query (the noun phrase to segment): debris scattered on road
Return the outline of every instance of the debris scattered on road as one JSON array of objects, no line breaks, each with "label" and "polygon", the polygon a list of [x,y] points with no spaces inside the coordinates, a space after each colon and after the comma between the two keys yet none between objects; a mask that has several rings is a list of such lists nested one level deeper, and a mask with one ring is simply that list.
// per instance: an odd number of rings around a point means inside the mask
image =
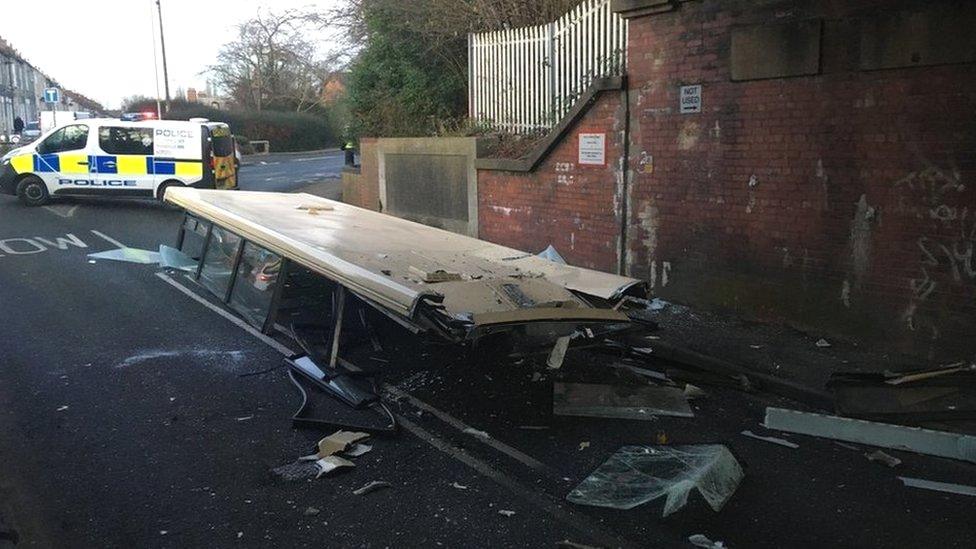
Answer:
[{"label": "debris scattered on road", "polygon": [[869,461],[882,463],[887,466],[893,468],[902,463],[903,461],[880,450],[877,450],[871,453],[866,453],[865,456]]},{"label": "debris scattered on road", "polygon": [[316,477],[320,470],[316,463],[311,461],[297,461],[295,462],[280,466],[272,469],[272,473],[286,481],[294,481],[303,480]]},{"label": "debris scattered on road", "polygon": [[947,493],[970,496],[976,497],[976,487],[951,483],[946,483],[922,479],[907,477],[897,477],[902,481],[905,486]]},{"label": "debris scattered on road", "polygon": [[57,412],[60,412],[65,411],[69,409],[69,406],[67,405],[63,405],[56,409]]},{"label": "debris scattered on road", "polygon": [[451,486],[456,489],[461,490],[467,490],[469,486],[459,484],[457,481],[453,482]]},{"label": "debris scattered on road", "polygon": [[619,386],[555,382],[553,386],[553,411],[554,415],[647,420],[654,420],[656,415],[683,417],[695,417],[682,390],[671,387],[641,386]]},{"label": "debris scattered on road", "polygon": [[570,342],[572,338],[571,336],[564,336],[557,339],[547,359],[547,367],[554,370],[561,367]]},{"label": "debris scattered on road", "polygon": [[815,344],[817,347],[822,348],[828,348],[832,346],[826,339],[820,338]]},{"label": "debris scattered on road", "polygon": [[562,541],[556,543],[557,548],[576,549],[602,549],[597,547],[578,543],[566,539]]},{"label": "debris scattered on road", "polygon": [[235,421],[240,422],[248,421],[254,418],[254,415],[251,415],[247,416],[239,417],[235,418]]},{"label": "debris scattered on road", "polygon": [[497,513],[506,517],[511,517],[515,515],[515,511],[507,510],[499,510]]},{"label": "debris scattered on road", "polygon": [[99,260],[101,259],[142,264],[151,264],[160,262],[160,254],[157,252],[135,248],[131,248],[125,247],[96,253],[88,254],[89,259]]},{"label": "debris scattered on road", "polygon": [[563,265],[567,264],[564,258],[559,253],[554,246],[550,244],[546,249],[537,254],[538,257]]},{"label": "debris scattered on road", "polygon": [[658,430],[656,434],[655,439],[656,444],[661,445],[665,445],[669,443],[669,439],[666,431],[662,430]]},{"label": "debris scattered on road", "polygon": [[353,495],[364,495],[381,489],[388,488],[392,486],[389,482],[383,481],[371,481],[365,485],[360,488],[353,491]]},{"label": "debris scattered on road", "polygon": [[462,432],[466,434],[487,440],[491,438],[487,432],[470,427],[466,427]]},{"label": "debris scattered on road", "polygon": [[688,537],[688,541],[693,545],[704,549],[725,549],[726,547],[722,541],[713,541],[701,534],[696,534]]},{"label": "debris scattered on road", "polygon": [[588,441],[584,441],[579,443],[579,448],[577,450],[582,451],[590,447],[590,442]]},{"label": "debris scattered on road", "polygon": [[303,512],[304,516],[314,516],[318,515],[321,511],[317,508],[311,506],[306,508]]},{"label": "debris scattered on road", "polygon": [[898,385],[925,380],[952,374],[964,372],[976,372],[976,363],[968,365],[961,362],[931,370],[916,372],[888,379],[885,383],[891,385]]},{"label": "debris scattered on road", "polygon": [[758,435],[749,430],[744,430],[740,434],[755,439],[764,441],[793,449],[800,448],[797,444],[782,438],[764,436]]},{"label": "debris scattered on road", "polygon": [[808,435],[887,448],[912,451],[918,453],[962,460],[976,463],[976,436],[897,425],[873,422],[769,407],[766,411],[764,426],[769,429]]},{"label": "debris scattered on road", "polygon": [[355,443],[347,450],[343,452],[345,456],[352,457],[359,457],[371,451],[373,446],[359,443]]},{"label": "debris scattered on road", "polygon": [[665,373],[629,365],[627,364],[615,363],[610,365],[611,368],[627,371],[640,376],[652,379],[656,381],[666,382],[671,381]]},{"label": "debris scattered on road", "polygon": [[318,468],[318,472],[316,475],[316,479],[335,470],[348,467],[355,467],[354,463],[338,456],[330,455],[326,457],[318,460],[315,463]]},{"label": "debris scattered on road", "polygon": [[301,457],[300,460],[319,460],[347,450],[354,444],[369,437],[368,433],[345,431],[340,430],[320,440],[317,445],[319,450],[316,454]]},{"label": "debris scattered on road", "polygon": [[668,516],[684,506],[691,491],[696,488],[715,512],[720,511],[735,491],[744,476],[742,468],[728,449],[722,445],[688,445],[684,446],[624,446],[568,494],[566,499],[572,503],[627,510],[666,495],[663,516]]}]

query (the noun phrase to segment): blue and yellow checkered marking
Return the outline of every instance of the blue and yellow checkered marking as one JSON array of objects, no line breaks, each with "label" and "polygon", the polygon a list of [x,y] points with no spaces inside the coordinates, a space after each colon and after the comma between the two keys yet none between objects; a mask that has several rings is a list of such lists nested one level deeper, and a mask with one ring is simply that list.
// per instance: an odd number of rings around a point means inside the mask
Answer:
[{"label": "blue and yellow checkered marking", "polygon": [[45,155],[34,155],[33,170],[38,173],[45,173],[60,172],[60,157],[56,154],[47,154]]},{"label": "blue and yellow checkered marking", "polygon": [[32,171],[36,173],[78,173],[129,175],[168,175],[186,178],[198,178],[203,176],[203,163],[199,160],[156,159],[150,156],[128,155],[89,155],[66,153],[59,154],[25,155],[13,158],[11,161],[17,174]]}]

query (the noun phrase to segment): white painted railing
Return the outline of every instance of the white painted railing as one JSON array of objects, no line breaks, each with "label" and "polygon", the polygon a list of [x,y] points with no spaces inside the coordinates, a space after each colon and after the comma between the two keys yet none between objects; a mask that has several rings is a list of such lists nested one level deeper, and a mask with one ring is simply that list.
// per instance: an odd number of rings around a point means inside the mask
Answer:
[{"label": "white painted railing", "polygon": [[496,129],[517,133],[530,133],[548,130],[565,115],[595,78],[624,75],[626,61],[627,21],[610,11],[610,0],[584,0],[581,4],[554,22],[537,26],[473,34],[468,35],[469,69],[469,116],[477,122]]}]

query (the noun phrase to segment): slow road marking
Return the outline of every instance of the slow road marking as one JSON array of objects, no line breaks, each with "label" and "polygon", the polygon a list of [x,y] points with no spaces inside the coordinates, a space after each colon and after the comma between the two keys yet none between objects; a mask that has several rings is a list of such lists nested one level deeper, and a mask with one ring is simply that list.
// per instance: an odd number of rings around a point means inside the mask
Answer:
[{"label": "slow road marking", "polygon": [[11,256],[32,255],[54,250],[60,250],[65,251],[72,247],[83,249],[89,247],[86,243],[72,233],[68,233],[63,237],[57,237],[49,238],[36,236],[34,237],[19,237],[0,239],[0,257]]}]

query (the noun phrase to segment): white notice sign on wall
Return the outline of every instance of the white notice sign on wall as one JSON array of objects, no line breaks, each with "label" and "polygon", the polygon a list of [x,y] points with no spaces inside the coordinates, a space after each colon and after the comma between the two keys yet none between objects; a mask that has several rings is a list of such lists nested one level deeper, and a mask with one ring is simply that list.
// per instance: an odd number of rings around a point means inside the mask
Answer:
[{"label": "white notice sign on wall", "polygon": [[581,165],[595,165],[602,166],[606,165],[606,133],[579,133],[578,162]]}]

